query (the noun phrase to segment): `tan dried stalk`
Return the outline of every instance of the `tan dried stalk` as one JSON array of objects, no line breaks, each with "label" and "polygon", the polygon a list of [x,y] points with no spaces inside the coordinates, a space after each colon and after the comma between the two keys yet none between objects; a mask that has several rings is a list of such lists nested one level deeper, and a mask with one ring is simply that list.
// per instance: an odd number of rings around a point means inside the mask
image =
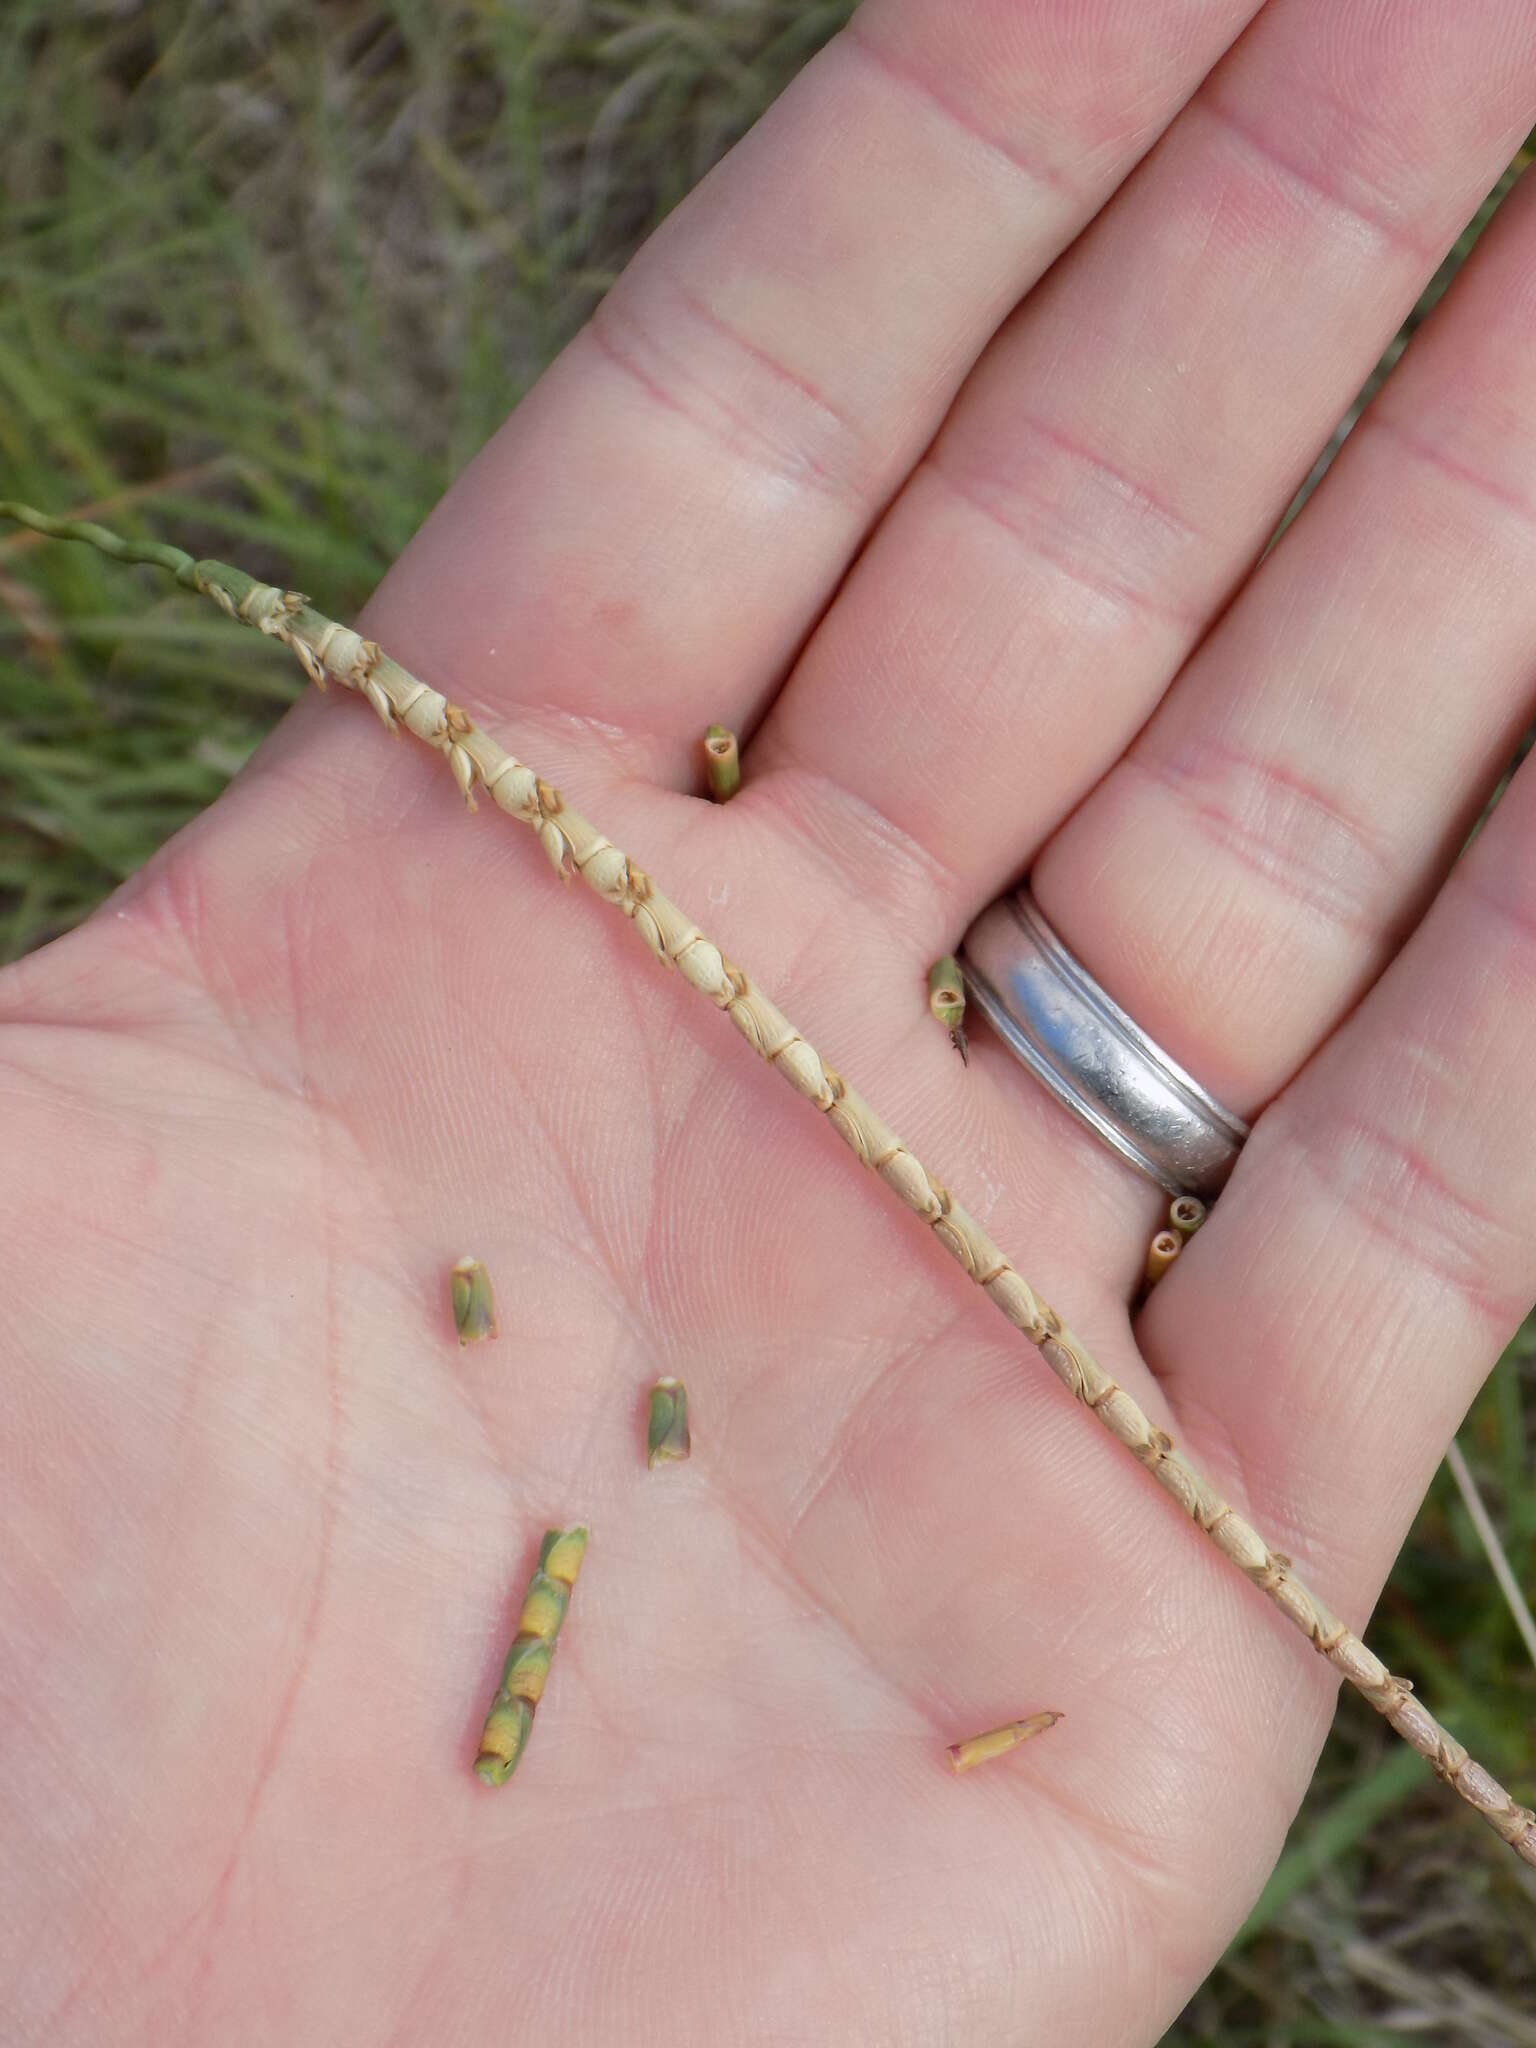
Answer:
[{"label": "tan dried stalk", "polygon": [[1447,1451],[1446,1462],[1487,1557],[1495,1579],[1510,1611],[1511,1617],[1534,1666],[1536,1662],[1536,1620],[1520,1587],[1507,1553],[1458,1441],[1453,1440]]},{"label": "tan dried stalk", "polygon": [[1328,1661],[1526,1862],[1536,1867],[1536,1815],[1516,1802],[1382,1662],[1297,1578],[1289,1558],[1273,1550],[1064,1326],[977,1222],[775,1006],[640,869],[533,771],[475,726],[466,714],[355,632],[324,617],[297,594],[260,583],[241,570],[155,544],[127,544],[114,535],[0,501],[0,514],[59,537],[84,539],[118,558],[159,562],[230,615],[289,646],[312,681],[323,688],[328,675],[363,694],[389,730],[401,726],[443,754],[470,806],[478,783],[505,812],[532,828],[557,874],[575,873],[633,923],[651,952],[726,1014],[754,1051],[827,1120],[858,1158],[912,1211],[1008,1321],[1029,1339],[1062,1383],[1165,1489],[1216,1548],[1266,1595]]},{"label": "tan dried stalk", "polygon": [[1064,1717],[1059,1710],[1046,1710],[1025,1719],[1016,1721],[948,1746],[948,1753],[953,1771],[961,1773],[998,1758],[1048,1730]]}]

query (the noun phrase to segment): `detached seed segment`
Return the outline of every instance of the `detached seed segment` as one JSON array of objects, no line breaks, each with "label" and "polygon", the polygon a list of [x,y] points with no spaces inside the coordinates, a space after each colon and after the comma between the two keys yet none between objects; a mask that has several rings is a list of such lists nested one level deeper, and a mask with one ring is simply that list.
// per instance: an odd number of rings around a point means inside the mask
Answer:
[{"label": "detached seed segment", "polygon": [[957,1772],[962,1772],[1007,1753],[1020,1744],[1047,1730],[1064,1717],[1060,1711],[1048,1710],[1026,1719],[1009,1723],[997,1729],[949,1746],[948,1753],[952,1767]]},{"label": "detached seed segment", "polygon": [[948,955],[936,962],[929,970],[928,980],[930,1012],[949,1031],[952,1042],[962,1058],[963,1063],[968,1064],[968,1046],[964,1025],[966,999],[963,979],[955,955]]},{"label": "detached seed segment", "polygon": [[648,1431],[648,1467],[654,1468],[658,1463],[687,1460],[691,1453],[687,1391],[682,1382],[672,1377],[662,1377],[651,1389],[649,1400]]},{"label": "detached seed segment", "polygon": [[704,743],[706,770],[711,797],[720,804],[730,799],[739,789],[741,778],[737,737],[728,729],[718,724],[707,727]]},{"label": "detached seed segment", "polygon": [[476,1258],[465,1256],[451,1270],[451,1296],[454,1320],[461,1346],[497,1336],[498,1332],[494,1297],[487,1270]]},{"label": "detached seed segment", "polygon": [[508,1653],[501,1681],[485,1722],[473,1768],[477,1776],[492,1787],[504,1784],[516,1767],[531,1731],[534,1715],[546,1683],[553,1650],[585,1552],[589,1531],[580,1525],[569,1530],[547,1530],[540,1547],[539,1562],[526,1593],[515,1638]]},{"label": "detached seed segment", "polygon": [[1185,1240],[1175,1231],[1166,1228],[1154,1236],[1149,1247],[1145,1270],[1145,1284],[1149,1289],[1157,1284],[1177,1258]]}]

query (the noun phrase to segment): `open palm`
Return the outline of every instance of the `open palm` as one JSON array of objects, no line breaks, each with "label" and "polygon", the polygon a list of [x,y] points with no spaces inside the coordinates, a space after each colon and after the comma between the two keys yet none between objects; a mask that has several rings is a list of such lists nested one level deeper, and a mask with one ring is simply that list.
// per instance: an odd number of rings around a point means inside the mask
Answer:
[{"label": "open palm", "polygon": [[[346,703],[309,701],[219,804],[86,927],[3,980],[5,1552],[0,1582],[0,1977],[20,2042],[709,2044],[1150,2043],[1216,1955],[1272,1864],[1329,1719],[1333,1681],[710,1011],[499,818],[466,823],[448,780]],[[421,534],[370,609],[368,630],[532,762],[661,879],[945,1175],[1096,1351],[1358,1626],[1458,1416],[1536,1286],[1536,791],[1527,772],[1442,891],[1448,865],[1529,715],[1536,646],[1536,205],[1518,193],[1283,544],[1252,571],[1266,535],[1362,376],[1536,112],[1536,20],[1521,0],[1167,0],[951,10],[937,0],[873,0],[661,233]],[[1257,1127],[1219,1211],[1132,1330],[1127,1307],[1159,1202],[983,1037],[964,1070],[924,1011],[922,971],[1025,866],[1049,915],[1137,1019]],[[580,1519],[594,1538],[532,1745],[511,1788],[489,1794],[467,1764],[540,1531]],[[445,1269],[468,1249],[496,1278],[501,1341],[460,1354],[447,1321]],[[1067,1721],[1020,1756],[956,1781],[943,1742],[1048,1705]],[[646,1472],[643,1393],[668,1370],[692,1390],[693,1462]],[[696,734],[717,717],[752,735],[744,793],[725,811],[694,798]]]}]

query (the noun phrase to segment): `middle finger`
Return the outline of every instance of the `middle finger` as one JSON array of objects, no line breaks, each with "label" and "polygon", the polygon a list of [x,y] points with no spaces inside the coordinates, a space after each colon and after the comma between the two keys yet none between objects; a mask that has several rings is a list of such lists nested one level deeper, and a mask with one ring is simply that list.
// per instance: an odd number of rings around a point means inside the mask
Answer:
[{"label": "middle finger", "polygon": [[1536,96],[1536,17],[1526,0],[1426,0],[1413,8],[1383,8],[1377,0],[1271,0],[1126,189],[995,340],[934,447],[869,545],[770,715],[753,753],[793,812],[799,783],[837,798],[855,835],[870,812],[919,846],[946,878],[950,924],[969,916],[1021,865],[1120,753],[1266,538],[1295,486],[1453,238],[1520,143]]}]

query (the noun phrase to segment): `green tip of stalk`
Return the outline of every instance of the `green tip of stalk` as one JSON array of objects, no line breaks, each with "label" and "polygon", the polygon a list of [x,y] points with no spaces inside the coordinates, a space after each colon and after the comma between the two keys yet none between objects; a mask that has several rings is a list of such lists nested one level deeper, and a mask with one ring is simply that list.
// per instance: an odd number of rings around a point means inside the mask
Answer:
[{"label": "green tip of stalk", "polygon": [[0,516],[47,537],[80,541],[114,559],[164,568],[188,588],[197,588],[196,565],[188,552],[163,543],[130,541],[91,521],[54,517],[19,501],[0,500]]},{"label": "green tip of stalk", "polygon": [[497,1787],[504,1785],[512,1773],[513,1764],[506,1759],[496,1756],[482,1754],[476,1758],[473,1769],[476,1776],[487,1785]]},{"label": "green tip of stalk", "polygon": [[460,1346],[496,1337],[498,1333],[494,1296],[488,1274],[482,1263],[473,1257],[465,1256],[451,1269],[450,1282],[453,1315]]},{"label": "green tip of stalk", "polygon": [[741,780],[738,742],[733,732],[721,725],[712,725],[707,728],[704,740],[706,770],[711,797],[717,802],[725,802],[737,792]]},{"label": "green tip of stalk", "polygon": [[659,1463],[684,1461],[691,1455],[687,1388],[675,1377],[663,1377],[650,1389],[647,1439],[648,1467],[653,1468]]}]

